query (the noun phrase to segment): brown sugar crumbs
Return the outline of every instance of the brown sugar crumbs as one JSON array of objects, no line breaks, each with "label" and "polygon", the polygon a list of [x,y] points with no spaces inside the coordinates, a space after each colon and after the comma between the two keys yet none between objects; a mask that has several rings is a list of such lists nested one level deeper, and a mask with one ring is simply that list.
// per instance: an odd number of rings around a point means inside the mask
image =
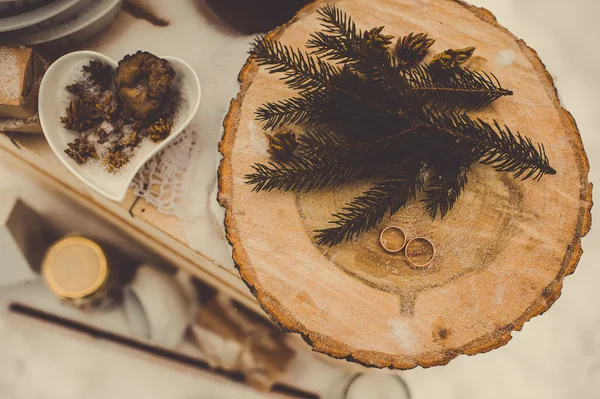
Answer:
[{"label": "brown sugar crumbs", "polygon": [[147,52],[139,51],[135,54],[125,56],[119,63],[116,70],[100,61],[90,61],[88,65],[82,67],[82,77],[66,87],[70,97],[65,113],[60,119],[64,126],[75,134],[74,140],[69,143],[65,153],[80,165],[94,159],[100,159],[108,172],[115,173],[128,163],[137,148],[146,137],[156,143],[169,137],[181,98],[181,94],[174,83],[175,72],[168,62]]}]

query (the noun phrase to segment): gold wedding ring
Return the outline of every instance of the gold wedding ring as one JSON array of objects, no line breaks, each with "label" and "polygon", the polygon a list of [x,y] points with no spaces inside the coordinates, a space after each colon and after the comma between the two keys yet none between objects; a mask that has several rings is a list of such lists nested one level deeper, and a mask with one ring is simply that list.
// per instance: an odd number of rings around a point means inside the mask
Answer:
[{"label": "gold wedding ring", "polygon": [[415,268],[424,268],[430,265],[435,257],[436,251],[435,247],[429,239],[422,237],[417,237],[410,240],[405,247],[405,256],[410,265]]},{"label": "gold wedding ring", "polygon": [[[392,253],[396,253],[401,251],[405,247],[406,241],[406,235],[400,227],[396,226],[389,226],[382,231],[380,235],[380,243],[383,248],[386,252]],[[389,242],[386,246],[386,240],[385,238],[386,232],[391,233],[394,231],[401,236],[401,245],[397,246],[397,248],[392,248],[389,246]]]}]

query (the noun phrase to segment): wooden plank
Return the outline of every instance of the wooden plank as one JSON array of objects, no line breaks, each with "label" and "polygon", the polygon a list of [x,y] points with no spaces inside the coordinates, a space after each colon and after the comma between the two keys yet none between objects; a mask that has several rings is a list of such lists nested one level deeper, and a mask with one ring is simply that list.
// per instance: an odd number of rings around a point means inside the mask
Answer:
[{"label": "wooden plank", "polygon": [[123,203],[116,203],[102,197],[94,192],[69,173],[54,157],[42,136],[0,135],[0,160],[29,175],[74,200],[81,206],[110,223],[146,246],[152,249],[167,261],[214,286],[218,289],[264,316],[259,306],[235,271],[228,269],[186,245],[181,224],[176,218],[163,215],[143,200],[139,201],[133,216],[128,212],[135,200],[133,193],[129,192]]}]

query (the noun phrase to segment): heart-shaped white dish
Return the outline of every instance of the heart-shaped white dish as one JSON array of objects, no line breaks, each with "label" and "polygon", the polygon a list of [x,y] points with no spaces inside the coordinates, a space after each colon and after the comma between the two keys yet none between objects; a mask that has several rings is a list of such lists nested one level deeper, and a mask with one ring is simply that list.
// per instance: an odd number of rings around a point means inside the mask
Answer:
[{"label": "heart-shaped white dish", "polygon": [[60,116],[64,115],[69,102],[69,94],[65,87],[73,82],[73,78],[89,60],[101,61],[116,68],[118,63],[103,54],[91,51],[79,51],[65,55],[53,63],[46,72],[41,83],[38,103],[40,122],[45,136],[50,146],[58,158],[73,174],[90,187],[104,196],[115,201],[122,202],[133,179],[141,166],[178,136],[189,124],[198,111],[201,95],[201,88],[199,78],[190,65],[178,58],[166,56],[162,57],[168,61],[176,72],[182,94],[182,100],[170,135],[160,143],[154,143],[146,139],[141,144],[135,151],[129,162],[115,174],[107,172],[98,161],[90,164],[79,165],[64,152],[67,148],[67,143],[75,138],[75,134],[64,128],[60,121]]}]

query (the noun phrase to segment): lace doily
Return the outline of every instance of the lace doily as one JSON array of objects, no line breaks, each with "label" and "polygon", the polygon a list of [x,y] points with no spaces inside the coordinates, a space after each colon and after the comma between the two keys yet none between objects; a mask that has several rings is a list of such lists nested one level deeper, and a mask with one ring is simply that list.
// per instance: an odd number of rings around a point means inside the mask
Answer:
[{"label": "lace doily", "polygon": [[173,215],[182,220],[194,218],[193,209],[190,209],[190,202],[185,200],[188,196],[190,186],[193,180],[194,170],[192,161],[199,152],[197,145],[196,132],[192,130],[185,130],[167,147],[161,152],[149,160],[137,174],[132,183],[132,187],[136,196],[141,197],[158,209],[162,214]]},{"label": "lace doily", "polygon": [[175,216],[182,222],[188,245],[193,249],[214,256],[211,260],[225,267],[234,268],[229,249],[225,241],[223,228],[215,214],[216,200],[216,175],[211,168],[215,161],[207,155],[216,153],[209,143],[203,143],[194,129],[189,128],[184,131],[166,148],[146,163],[133,180],[132,187],[134,195],[143,199],[163,214]]}]

